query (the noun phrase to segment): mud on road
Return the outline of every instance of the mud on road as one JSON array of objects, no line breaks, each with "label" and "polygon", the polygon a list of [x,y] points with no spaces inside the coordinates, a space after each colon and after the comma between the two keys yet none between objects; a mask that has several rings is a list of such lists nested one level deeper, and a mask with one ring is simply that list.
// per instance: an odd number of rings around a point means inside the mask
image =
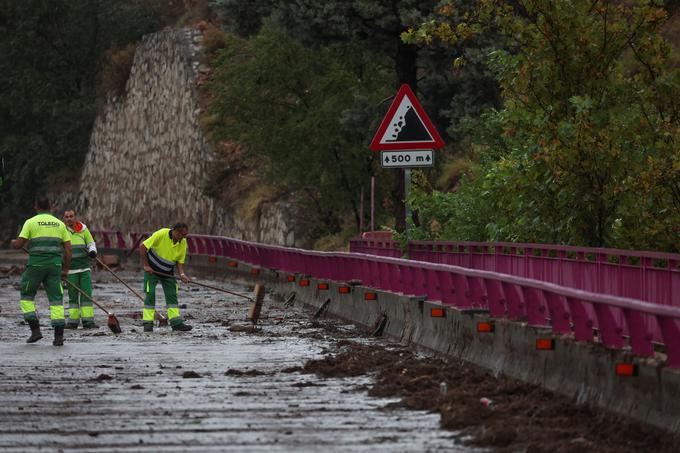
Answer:
[{"label": "mud on road", "polygon": [[[440,429],[438,413],[384,408],[398,402],[399,398],[370,397],[366,391],[373,378],[365,374],[349,377],[323,378],[301,372],[283,372],[336,350],[337,336],[362,344],[379,347],[387,343],[363,337],[353,326],[332,322],[333,332],[313,321],[303,310],[265,297],[262,322],[253,330],[245,320],[249,302],[213,291],[182,286],[179,297],[187,320],[195,329],[187,333],[173,332],[168,328],[158,328],[152,333],[143,333],[140,316],[141,305],[124,287],[101,272],[95,274],[94,296],[116,312],[124,333],[116,337],[106,328],[106,315],[97,312],[98,330],[66,330],[66,344],[60,348],[52,346],[46,297],[40,292],[36,301],[45,339],[31,345],[24,343],[30,330],[23,322],[18,305],[18,275],[0,276],[0,451],[268,451],[475,451],[459,445],[456,433]],[[137,288],[142,286],[139,273],[126,272],[123,277]],[[219,283],[227,289],[252,294],[252,289]],[[165,306],[161,295],[156,308]]]},{"label": "mud on road", "polygon": [[[95,294],[118,314],[124,333],[114,338],[105,326],[96,331],[67,331],[67,344],[62,348],[51,347],[51,329],[44,328],[45,339],[35,345],[23,344],[29,328],[20,324],[15,276],[0,280],[0,352],[3,358],[0,374],[0,450],[129,451],[226,451],[402,451],[603,452],[680,452],[680,442],[661,431],[574,402],[558,395],[460,363],[417,353],[401,345],[373,338],[338,320],[319,319],[297,307],[266,297],[262,323],[254,329],[244,321],[248,307],[241,300],[208,290],[183,288],[179,296],[194,330],[186,335],[162,328],[151,334],[141,332],[140,304],[105,275],[96,274]],[[247,292],[253,288],[224,285],[229,290]],[[39,300],[44,325],[47,301]],[[137,273],[125,277],[141,286]]]}]

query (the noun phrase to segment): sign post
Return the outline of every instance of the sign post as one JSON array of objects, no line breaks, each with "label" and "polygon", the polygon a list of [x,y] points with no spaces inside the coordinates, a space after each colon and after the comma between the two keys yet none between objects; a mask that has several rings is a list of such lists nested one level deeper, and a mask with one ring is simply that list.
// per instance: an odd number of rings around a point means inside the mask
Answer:
[{"label": "sign post", "polygon": [[[380,125],[370,145],[371,150],[381,152],[381,167],[386,168],[404,168],[405,199],[404,204],[410,193],[411,175],[411,168],[433,166],[434,160],[433,150],[443,148],[444,142],[408,84],[403,84],[397,93],[388,111]],[[411,214],[406,204],[406,228],[408,229],[408,219]]]}]

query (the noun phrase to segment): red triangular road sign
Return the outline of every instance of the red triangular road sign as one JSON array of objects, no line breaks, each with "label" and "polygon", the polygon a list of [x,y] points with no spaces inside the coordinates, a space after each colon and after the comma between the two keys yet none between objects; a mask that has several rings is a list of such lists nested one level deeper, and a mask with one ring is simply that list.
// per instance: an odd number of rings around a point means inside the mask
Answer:
[{"label": "red triangular road sign", "polygon": [[371,143],[370,149],[375,151],[386,150],[413,150],[436,149],[444,147],[444,142],[408,84],[403,84],[399,90]]}]

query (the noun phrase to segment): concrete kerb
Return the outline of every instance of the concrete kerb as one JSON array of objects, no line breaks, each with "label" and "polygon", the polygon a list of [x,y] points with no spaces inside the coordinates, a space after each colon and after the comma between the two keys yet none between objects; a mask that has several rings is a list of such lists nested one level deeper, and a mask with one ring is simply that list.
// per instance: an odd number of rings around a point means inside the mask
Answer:
[{"label": "concrete kerb", "polygon": [[[346,284],[307,277],[311,285],[304,287],[298,286],[302,276],[296,274],[294,282],[287,282],[288,273],[270,269],[261,269],[256,277],[250,271],[257,267],[238,261],[237,267],[227,267],[227,261],[236,261],[220,257],[211,262],[207,256],[192,256],[189,263],[191,274],[218,280],[234,281],[248,285],[260,282],[277,297],[284,299],[292,292],[296,292],[296,302],[316,310],[329,299],[323,314],[351,321],[368,329],[373,329],[382,316],[387,317],[382,334],[391,339],[473,364],[490,370],[496,375],[504,375],[541,386],[573,398],[580,403],[591,404],[676,433],[680,433],[680,372],[666,368],[654,360],[635,357],[630,352],[606,349],[601,344],[576,342],[570,337],[553,335],[549,329],[529,326],[524,323],[492,318],[486,313],[466,312],[418,297],[407,296],[373,289],[359,285],[351,286],[349,294],[340,294],[338,288]],[[616,363],[631,363],[637,365],[637,375],[632,377],[617,376],[615,370]],[[536,350],[536,339],[554,339],[554,350]],[[478,322],[493,322],[493,333],[477,333]],[[443,308],[445,317],[431,317],[431,308]],[[377,300],[363,300],[366,292],[377,294]],[[318,290],[318,282],[328,283],[328,290]]]}]

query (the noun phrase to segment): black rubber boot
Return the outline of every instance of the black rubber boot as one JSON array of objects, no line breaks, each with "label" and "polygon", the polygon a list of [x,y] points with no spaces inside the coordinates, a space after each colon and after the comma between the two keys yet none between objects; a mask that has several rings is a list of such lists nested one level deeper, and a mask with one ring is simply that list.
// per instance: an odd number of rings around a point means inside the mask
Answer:
[{"label": "black rubber boot", "polygon": [[182,323],[177,325],[171,326],[173,331],[188,331],[192,330],[192,326],[187,324]]},{"label": "black rubber boot", "polygon": [[144,332],[153,332],[154,326],[153,327],[153,322],[143,322]]},{"label": "black rubber boot", "polygon": [[28,343],[33,343],[43,338],[43,337],[40,330],[39,321],[37,320],[31,320],[27,323],[29,323],[29,327],[31,328],[31,336],[25,341]]},{"label": "black rubber boot", "polygon": [[56,346],[63,346],[64,342],[64,326],[56,326],[58,327],[54,327],[54,336],[53,345]]},{"label": "black rubber boot", "polygon": [[92,321],[88,322],[83,321],[83,329],[97,329],[100,327]]}]

